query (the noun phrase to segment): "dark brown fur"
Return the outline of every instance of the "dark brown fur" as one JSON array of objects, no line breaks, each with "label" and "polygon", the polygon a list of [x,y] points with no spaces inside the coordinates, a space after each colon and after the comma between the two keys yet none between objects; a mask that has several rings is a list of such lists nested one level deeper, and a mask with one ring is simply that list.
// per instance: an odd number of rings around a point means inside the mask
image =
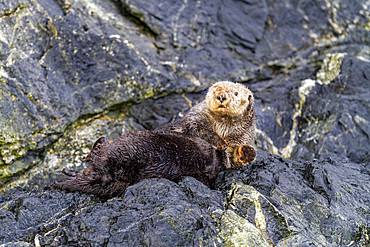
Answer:
[{"label": "dark brown fur", "polygon": [[217,175],[220,171],[225,169],[226,155],[225,150],[216,150],[208,142],[196,137],[190,137],[168,133],[157,133],[149,131],[134,131],[123,135],[110,143],[103,137],[97,140],[91,152],[85,160],[92,162],[85,170],[78,172],[72,170],[64,169],[63,173],[73,178],[56,182],[45,188],[48,189],[60,189],[70,191],[77,191],[95,194],[101,196],[110,197],[122,194],[128,186],[139,182],[141,179],[155,177],[166,178],[174,181],[178,180],[181,176],[192,176],[208,186],[212,185]]}]

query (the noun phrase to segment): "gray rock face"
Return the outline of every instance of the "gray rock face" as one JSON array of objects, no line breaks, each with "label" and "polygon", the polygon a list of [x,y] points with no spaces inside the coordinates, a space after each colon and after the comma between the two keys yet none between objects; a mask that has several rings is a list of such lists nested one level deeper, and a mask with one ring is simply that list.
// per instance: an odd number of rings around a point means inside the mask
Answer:
[{"label": "gray rock face", "polygon": [[146,179],[128,188],[124,195],[107,201],[88,195],[55,191],[14,192],[0,196],[0,222],[2,226],[0,233],[2,243],[12,243],[16,246],[26,243],[53,246],[89,245],[94,246],[273,246],[366,246],[369,242],[369,214],[367,210],[370,200],[370,188],[369,169],[358,164],[330,158],[323,161],[299,162],[286,159],[263,152],[259,152],[257,161],[242,171],[230,171],[219,173],[217,190],[211,190],[202,183],[191,177],[184,177],[178,184],[165,179]]},{"label": "gray rock face", "polygon": [[302,135],[302,145],[317,157],[323,157],[338,156],[343,158],[347,158],[358,163],[365,162],[369,162],[369,148],[370,141],[369,136],[369,118],[370,92],[369,88],[370,82],[370,64],[350,55],[344,57],[340,69],[339,75],[328,85],[316,83],[306,100],[308,101],[315,102],[315,105],[304,105],[302,111],[302,119],[300,128]]},{"label": "gray rock face", "polygon": [[[367,0],[336,1],[332,0],[305,1],[267,0],[184,1],[76,0],[47,1],[43,0],[13,0],[0,2],[0,191],[0,244],[7,246],[74,245],[111,246],[115,245],[194,246],[365,246],[369,245],[369,205],[370,67],[370,14]],[[186,177],[179,184],[167,180],[149,179],[130,187],[122,197],[104,201],[89,195],[40,191],[44,186],[63,177],[61,168],[82,169],[87,166],[81,160],[89,151],[94,141],[104,134],[111,140],[125,132],[136,129],[152,129],[182,116],[190,107],[204,98],[206,87],[218,80],[231,80],[243,83],[254,91],[257,123],[256,148],[272,154],[260,151],[257,160],[241,172],[229,171],[219,174],[218,190],[212,191],[194,179]]]}]

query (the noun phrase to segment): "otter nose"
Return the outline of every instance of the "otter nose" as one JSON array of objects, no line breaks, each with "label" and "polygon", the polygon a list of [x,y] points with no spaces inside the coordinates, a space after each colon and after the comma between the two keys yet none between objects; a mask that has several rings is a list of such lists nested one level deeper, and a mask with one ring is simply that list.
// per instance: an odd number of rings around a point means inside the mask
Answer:
[{"label": "otter nose", "polygon": [[221,94],[217,96],[217,98],[222,104],[227,98],[225,94]]}]

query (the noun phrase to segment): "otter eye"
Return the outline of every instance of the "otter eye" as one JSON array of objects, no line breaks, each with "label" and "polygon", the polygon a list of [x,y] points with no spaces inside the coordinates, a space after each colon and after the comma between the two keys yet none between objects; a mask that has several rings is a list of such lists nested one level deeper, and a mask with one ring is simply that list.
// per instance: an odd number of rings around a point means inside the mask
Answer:
[{"label": "otter eye", "polygon": [[233,93],[236,95],[234,96],[238,96],[238,92]]}]

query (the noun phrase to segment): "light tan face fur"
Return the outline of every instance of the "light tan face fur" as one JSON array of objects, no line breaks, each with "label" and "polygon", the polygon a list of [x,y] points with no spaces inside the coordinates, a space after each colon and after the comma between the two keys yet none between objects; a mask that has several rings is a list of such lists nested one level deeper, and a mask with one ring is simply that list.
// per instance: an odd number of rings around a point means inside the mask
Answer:
[{"label": "light tan face fur", "polygon": [[214,84],[210,87],[206,96],[206,100],[207,104],[211,111],[223,115],[236,116],[242,113],[248,108],[249,104],[253,104],[253,94],[248,88],[241,84],[227,81],[222,81]]}]

